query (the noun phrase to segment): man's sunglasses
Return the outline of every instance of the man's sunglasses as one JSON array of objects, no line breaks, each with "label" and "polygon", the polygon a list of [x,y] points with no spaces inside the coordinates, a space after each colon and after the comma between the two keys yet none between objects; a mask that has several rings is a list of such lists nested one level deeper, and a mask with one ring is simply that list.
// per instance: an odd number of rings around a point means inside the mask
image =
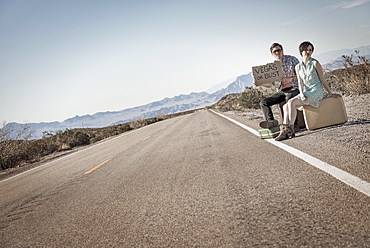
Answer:
[{"label": "man's sunglasses", "polygon": [[273,50],[272,53],[275,54],[276,54],[282,51],[282,49],[275,49],[277,50]]}]

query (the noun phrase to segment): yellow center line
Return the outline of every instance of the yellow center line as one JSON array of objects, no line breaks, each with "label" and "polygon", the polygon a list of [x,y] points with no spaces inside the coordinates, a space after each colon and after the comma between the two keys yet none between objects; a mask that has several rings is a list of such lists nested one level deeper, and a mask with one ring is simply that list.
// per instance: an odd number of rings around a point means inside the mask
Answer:
[{"label": "yellow center line", "polygon": [[108,162],[112,160],[110,159],[107,160],[95,167],[85,173],[85,175],[88,174],[97,169]]},{"label": "yellow center line", "polygon": [[166,129],[168,127],[163,127],[162,130]]},{"label": "yellow center line", "polygon": [[141,140],[143,141],[151,137],[152,136],[148,136],[143,139]]}]

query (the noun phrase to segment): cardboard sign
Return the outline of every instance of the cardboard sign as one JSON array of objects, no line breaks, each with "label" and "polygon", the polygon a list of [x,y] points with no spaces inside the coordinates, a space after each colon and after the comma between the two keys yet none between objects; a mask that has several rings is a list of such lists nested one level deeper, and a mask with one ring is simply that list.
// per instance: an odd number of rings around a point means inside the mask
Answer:
[{"label": "cardboard sign", "polygon": [[273,63],[269,63],[265,65],[257,66],[252,67],[252,70],[253,76],[255,80],[256,85],[259,85],[279,81],[283,78],[283,74],[281,62],[279,61],[274,61]]}]

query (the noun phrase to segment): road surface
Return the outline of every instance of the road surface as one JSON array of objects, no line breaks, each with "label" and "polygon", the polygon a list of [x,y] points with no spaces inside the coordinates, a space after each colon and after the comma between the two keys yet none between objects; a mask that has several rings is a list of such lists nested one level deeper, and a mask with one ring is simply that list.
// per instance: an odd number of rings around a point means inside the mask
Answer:
[{"label": "road surface", "polygon": [[300,247],[304,246],[329,247],[370,247],[370,197],[358,191],[296,157],[259,138],[231,122],[209,111],[200,111],[193,114],[162,121],[122,135],[47,163],[17,176],[0,182],[0,247],[252,247]]}]

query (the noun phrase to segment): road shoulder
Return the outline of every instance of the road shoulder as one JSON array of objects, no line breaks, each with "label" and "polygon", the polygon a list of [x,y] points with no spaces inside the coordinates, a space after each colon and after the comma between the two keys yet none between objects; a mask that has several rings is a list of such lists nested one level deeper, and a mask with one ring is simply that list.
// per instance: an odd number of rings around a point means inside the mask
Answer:
[{"label": "road shoulder", "polygon": [[[348,118],[348,122],[343,125],[338,125],[319,129],[311,131],[304,129],[297,133],[295,138],[283,141],[286,144],[310,155],[351,174],[360,178],[370,183],[370,122],[368,115],[370,108],[370,100],[369,96],[355,100],[346,99],[346,106]],[[262,113],[260,109],[255,110],[239,111],[232,111],[218,112],[256,130],[259,129],[258,123],[262,120]],[[277,116],[277,110],[273,113]]]}]

